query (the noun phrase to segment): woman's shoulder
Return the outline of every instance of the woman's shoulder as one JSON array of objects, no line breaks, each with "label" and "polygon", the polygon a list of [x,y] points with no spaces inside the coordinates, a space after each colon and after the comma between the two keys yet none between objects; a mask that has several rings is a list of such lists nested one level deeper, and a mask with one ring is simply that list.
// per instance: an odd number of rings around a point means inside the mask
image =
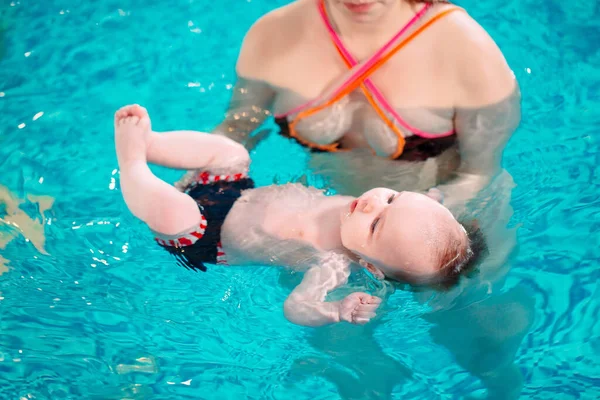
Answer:
[{"label": "woman's shoulder", "polygon": [[473,62],[473,58],[480,60],[490,57],[504,61],[504,57],[495,41],[487,31],[463,8],[451,4],[437,3],[429,13],[429,20],[441,15],[450,10],[456,10],[447,14],[437,21],[431,28],[432,33],[435,35],[435,46],[436,52],[443,52],[446,60],[453,64],[459,63],[461,64]]},{"label": "woman's shoulder", "polygon": [[307,39],[311,31],[310,27],[314,23],[317,10],[313,1],[299,0],[275,9],[260,17],[250,28],[244,37],[237,63],[238,74],[255,78],[262,78],[262,75],[269,75],[269,67],[272,62],[283,59],[282,55],[292,52]]},{"label": "woman's shoulder", "polygon": [[[457,87],[457,93],[464,93],[458,101],[465,106],[470,106],[496,102],[509,96],[514,92],[517,84],[514,75],[498,45],[489,33],[471,16],[463,8],[446,16],[440,25],[440,51],[444,51],[444,57],[450,70],[456,79]],[[445,4],[440,6],[438,13],[455,6]]]},{"label": "woman's shoulder", "polygon": [[467,10],[457,6],[449,4],[437,4],[433,15],[437,15],[454,8],[456,11],[450,13],[441,20],[439,25],[443,31],[444,42],[452,42],[456,44],[456,40],[460,41],[461,46],[454,46],[455,48],[460,47],[467,47],[473,50],[477,48],[480,50],[487,48],[497,48],[497,45],[487,31],[483,28],[481,24],[470,15]]}]

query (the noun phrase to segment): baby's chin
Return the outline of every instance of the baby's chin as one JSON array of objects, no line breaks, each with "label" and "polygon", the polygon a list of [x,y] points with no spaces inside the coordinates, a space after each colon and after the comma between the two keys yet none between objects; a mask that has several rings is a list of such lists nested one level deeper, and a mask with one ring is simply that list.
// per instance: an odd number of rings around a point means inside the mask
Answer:
[{"label": "baby's chin", "polygon": [[350,215],[350,205],[352,202],[353,201],[349,201],[346,205],[340,208],[340,212],[339,217],[340,215],[341,226],[343,227],[346,222],[347,222],[348,218]]}]

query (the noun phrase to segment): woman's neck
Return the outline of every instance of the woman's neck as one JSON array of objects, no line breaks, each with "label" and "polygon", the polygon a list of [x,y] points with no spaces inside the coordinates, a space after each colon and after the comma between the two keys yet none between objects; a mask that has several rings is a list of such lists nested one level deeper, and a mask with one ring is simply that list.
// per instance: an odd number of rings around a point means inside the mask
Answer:
[{"label": "woman's neck", "polygon": [[397,0],[379,19],[372,21],[360,21],[354,20],[346,15],[340,10],[326,1],[326,5],[331,23],[337,31],[339,35],[347,41],[374,42],[386,41],[390,38],[415,15],[416,11],[414,6],[402,0]]}]

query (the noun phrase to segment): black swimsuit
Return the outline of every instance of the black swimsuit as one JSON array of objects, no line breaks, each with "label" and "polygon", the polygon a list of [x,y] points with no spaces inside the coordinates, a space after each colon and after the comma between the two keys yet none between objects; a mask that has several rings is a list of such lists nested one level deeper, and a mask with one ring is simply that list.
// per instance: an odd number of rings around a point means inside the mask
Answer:
[{"label": "black swimsuit", "polygon": [[[405,138],[405,145],[402,154],[395,160],[414,161],[424,161],[429,158],[438,156],[446,150],[455,145],[457,138],[456,133],[451,135],[438,138],[431,138],[431,139],[420,137],[415,135]],[[308,147],[290,135],[289,125],[286,117],[280,117],[274,119],[279,127],[281,135],[288,138],[292,138],[302,145]],[[327,151],[309,147],[312,152],[324,152]],[[340,145],[338,149],[342,148]]]},{"label": "black swimsuit", "polygon": [[224,252],[221,247],[221,229],[226,217],[236,201],[241,195],[243,190],[254,188],[254,181],[244,174],[226,175],[212,175],[208,172],[200,172],[194,182],[185,188],[184,192],[191,196],[198,204],[202,217],[200,226],[190,232],[172,237],[157,237],[156,241],[171,254],[175,255],[179,263],[185,267],[194,270],[206,271],[205,263],[214,264],[226,264]]}]

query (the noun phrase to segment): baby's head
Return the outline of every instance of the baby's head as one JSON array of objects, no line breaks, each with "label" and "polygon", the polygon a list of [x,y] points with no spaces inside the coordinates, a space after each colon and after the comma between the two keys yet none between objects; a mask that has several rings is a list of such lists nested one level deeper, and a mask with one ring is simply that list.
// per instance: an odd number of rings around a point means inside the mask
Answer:
[{"label": "baby's head", "polygon": [[362,260],[361,264],[377,276],[381,278],[385,277],[414,284],[439,284],[456,280],[462,269],[473,257],[473,253],[468,235],[464,228],[445,207],[429,196],[413,192],[397,192],[389,189],[377,188],[365,193],[348,205],[348,209],[342,212],[341,237],[343,245]]}]

